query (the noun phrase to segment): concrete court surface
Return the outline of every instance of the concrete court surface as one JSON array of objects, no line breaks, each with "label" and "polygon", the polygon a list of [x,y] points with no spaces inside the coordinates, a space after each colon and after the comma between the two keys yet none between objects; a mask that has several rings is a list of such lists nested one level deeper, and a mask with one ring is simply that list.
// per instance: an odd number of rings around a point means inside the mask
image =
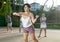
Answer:
[{"label": "concrete court surface", "polygon": [[[18,28],[16,29],[15,27],[13,30],[13,34],[12,32],[6,32],[6,29],[0,29],[0,42],[24,42],[23,39],[23,30],[20,34]],[[40,41],[38,42],[60,42],[60,30],[55,30],[47,29],[47,37],[44,37],[44,32],[43,30],[42,34],[40,38],[36,38]],[[35,29],[36,31],[35,35],[36,33],[36,37],[37,37],[39,33],[39,29]],[[33,41],[30,36],[29,34],[28,40],[29,42],[33,42]]]}]

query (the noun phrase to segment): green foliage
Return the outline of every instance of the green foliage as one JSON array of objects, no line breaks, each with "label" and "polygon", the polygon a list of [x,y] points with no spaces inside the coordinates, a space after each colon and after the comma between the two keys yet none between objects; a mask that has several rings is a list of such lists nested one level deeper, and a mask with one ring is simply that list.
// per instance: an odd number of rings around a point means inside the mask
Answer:
[{"label": "green foliage", "polygon": [[0,26],[5,26],[6,24],[6,17],[8,13],[11,14],[12,12],[11,5],[10,4],[10,0],[0,0],[1,4],[2,3],[0,7],[1,7],[0,10]]},{"label": "green foliage", "polygon": [[[7,1],[2,0],[2,2],[1,0],[2,6],[0,10],[0,15],[4,15],[3,16],[5,15],[6,17],[7,13],[10,13],[11,15],[12,11],[10,4],[10,0],[5,0]],[[7,3],[4,3],[5,2]]]},{"label": "green foliage", "polygon": [[[47,23],[47,29],[60,29],[60,24],[52,24],[54,23],[50,24]],[[35,24],[34,25],[35,28],[40,28],[40,23],[37,23]]]},{"label": "green foliage", "polygon": [[0,26],[6,26],[5,17],[0,15]]},{"label": "green foliage", "polygon": [[12,18],[13,27],[19,27],[20,23],[20,17],[14,16]]},{"label": "green foliage", "polygon": [[47,24],[47,28],[50,29],[60,29],[60,24]]}]

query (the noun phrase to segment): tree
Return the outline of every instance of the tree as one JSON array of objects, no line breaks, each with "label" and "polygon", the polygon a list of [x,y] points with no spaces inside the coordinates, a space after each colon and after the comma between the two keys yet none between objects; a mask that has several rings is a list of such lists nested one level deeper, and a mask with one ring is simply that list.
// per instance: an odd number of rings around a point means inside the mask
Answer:
[{"label": "tree", "polygon": [[[6,19],[7,13],[11,14],[12,12],[12,10],[10,4],[10,0],[0,0],[0,1],[2,4],[1,5],[0,12],[0,16],[3,16],[0,18],[4,17],[4,21],[3,19],[5,25],[6,21]],[[2,22],[2,21],[1,20],[1,22]]]},{"label": "tree", "polygon": [[48,0],[46,0],[43,6],[42,7],[42,12],[43,12],[45,4],[46,4]]}]

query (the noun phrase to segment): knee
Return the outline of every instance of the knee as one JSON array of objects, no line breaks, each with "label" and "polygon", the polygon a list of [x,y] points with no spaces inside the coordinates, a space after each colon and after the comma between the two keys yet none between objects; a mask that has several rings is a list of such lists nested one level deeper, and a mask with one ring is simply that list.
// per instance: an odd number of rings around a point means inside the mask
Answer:
[{"label": "knee", "polygon": [[36,40],[36,38],[34,37],[31,39]]},{"label": "knee", "polygon": [[24,38],[25,41],[29,39],[28,38]]},{"label": "knee", "polygon": [[42,30],[43,29],[39,30],[42,31]]}]

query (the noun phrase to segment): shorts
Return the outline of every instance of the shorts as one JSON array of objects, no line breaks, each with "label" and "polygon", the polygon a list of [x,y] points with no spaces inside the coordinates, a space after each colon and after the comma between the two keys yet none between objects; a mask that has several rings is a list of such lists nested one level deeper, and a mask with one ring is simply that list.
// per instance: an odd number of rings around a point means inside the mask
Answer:
[{"label": "shorts", "polygon": [[30,26],[26,28],[23,28],[24,33],[34,33],[35,31],[33,25]]},{"label": "shorts", "polygon": [[19,27],[22,28],[23,28],[23,25],[21,23]]},{"label": "shorts", "polygon": [[12,27],[12,23],[8,23],[7,25],[8,27]]}]

